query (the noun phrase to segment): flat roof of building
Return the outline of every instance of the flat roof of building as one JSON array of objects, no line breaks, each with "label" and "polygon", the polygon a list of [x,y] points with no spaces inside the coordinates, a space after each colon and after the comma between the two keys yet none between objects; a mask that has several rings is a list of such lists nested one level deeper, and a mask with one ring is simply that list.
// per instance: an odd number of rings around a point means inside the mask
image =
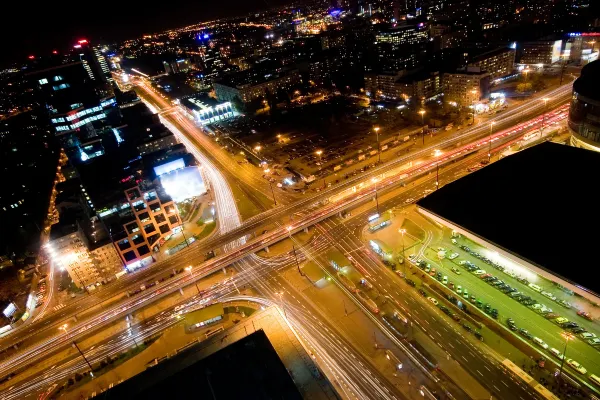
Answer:
[{"label": "flat roof of building", "polygon": [[597,230],[600,225],[600,215],[591,204],[598,198],[595,186],[600,158],[599,153],[547,142],[512,155],[447,185],[417,202],[418,206],[443,219],[466,230],[506,251],[563,279],[598,294],[600,293],[600,281],[596,276],[593,268],[598,235]]},{"label": "flat roof of building", "polygon": [[299,399],[303,398],[263,330],[259,330],[204,358],[200,354],[196,354],[193,348],[176,355],[110,389],[102,394],[100,398],[159,399],[169,398],[178,399],[188,398],[207,399]]}]

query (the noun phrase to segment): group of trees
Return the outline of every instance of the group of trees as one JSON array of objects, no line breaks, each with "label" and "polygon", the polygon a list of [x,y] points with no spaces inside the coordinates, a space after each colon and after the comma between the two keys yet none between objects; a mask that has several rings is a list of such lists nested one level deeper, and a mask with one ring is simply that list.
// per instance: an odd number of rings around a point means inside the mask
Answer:
[{"label": "group of trees", "polygon": [[522,77],[517,85],[515,89],[517,93],[522,93],[536,92],[542,90],[547,87],[541,75],[542,74],[532,74],[528,77]]}]

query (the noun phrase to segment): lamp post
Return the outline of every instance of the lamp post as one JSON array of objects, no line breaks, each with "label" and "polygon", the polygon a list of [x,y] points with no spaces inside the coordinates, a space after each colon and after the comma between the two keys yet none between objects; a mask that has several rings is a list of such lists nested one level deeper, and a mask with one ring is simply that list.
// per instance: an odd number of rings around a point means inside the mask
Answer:
[{"label": "lamp post", "polygon": [[319,171],[321,171],[322,167],[322,158],[321,158],[323,151],[321,150],[317,150],[316,153],[318,155],[319,159]]},{"label": "lamp post", "polygon": [[472,111],[472,120],[473,126],[475,123],[475,103],[477,99],[476,94],[477,96],[478,91],[474,89],[474,90],[471,91],[472,95],[473,93]]},{"label": "lamp post", "polygon": [[283,296],[284,292],[276,292],[275,295],[279,297],[281,306],[284,312],[284,316],[287,320],[287,316],[285,306],[283,302]]},{"label": "lamp post", "polygon": [[[75,341],[73,339],[72,343],[73,345],[78,351],[90,369],[90,373],[93,378],[93,369],[91,365]],[[65,323],[59,327],[59,330],[63,330],[68,340],[68,334],[67,332],[68,324]]]},{"label": "lamp post", "polygon": [[300,266],[297,256],[294,243],[291,237],[291,232],[293,228],[290,226],[289,226],[285,229],[287,229],[290,240],[292,243],[293,253],[297,267],[298,271],[301,276],[304,276],[304,274],[301,269]]},{"label": "lamp post", "polygon": [[406,232],[406,229],[399,229],[399,231],[397,231],[401,234],[402,244],[402,251],[403,263],[404,275],[406,279],[406,264],[405,251],[405,247],[404,236]]},{"label": "lamp post", "polygon": [[256,153],[256,157],[258,158],[259,164],[260,165],[262,160],[260,158],[260,152],[262,148],[260,145],[258,145],[254,147],[254,149]]},{"label": "lamp post", "polygon": [[[192,270],[193,267],[191,265],[187,267],[185,267],[185,270],[189,272],[190,278],[193,279]],[[200,290],[199,289],[196,281],[194,281],[195,286],[197,290],[198,294],[200,294]]]},{"label": "lamp post", "polygon": [[542,137],[544,128],[547,111],[547,103],[550,99],[545,97],[541,99],[544,101],[544,107],[542,123],[540,131],[540,137]]},{"label": "lamp post", "polygon": [[423,146],[425,143],[425,129],[424,120],[424,116],[426,112],[424,109],[421,109],[418,113],[421,115],[422,119],[422,128]]},{"label": "lamp post", "polygon": [[493,126],[495,125],[495,122],[493,120],[490,124],[490,129],[489,142],[488,161],[491,161],[492,141]]},{"label": "lamp post", "polygon": [[559,376],[561,380],[562,378],[562,374],[564,362],[566,358],[566,354],[567,348],[569,341],[574,339],[574,335],[572,333],[568,332],[562,332],[561,335],[565,340],[565,344],[563,352],[563,358],[562,358],[560,367],[559,372]]},{"label": "lamp post", "polygon": [[[436,161],[436,190],[439,189],[439,161]],[[436,158],[440,156],[443,153],[438,149],[434,151],[434,155]]]},{"label": "lamp post", "polygon": [[267,180],[269,184],[271,190],[274,203],[275,206],[277,206],[277,202],[275,196],[274,190],[272,184],[272,183],[268,175],[268,174],[272,171],[268,168],[264,170],[265,175],[267,176]]},{"label": "lamp post", "polygon": [[174,202],[173,207],[169,213],[171,213],[176,212],[177,216],[178,221],[179,219],[181,230],[182,236],[184,239],[185,244],[186,242],[186,247],[189,247],[189,244],[186,237],[185,238],[184,229],[184,223],[181,217],[180,213],[176,204]]},{"label": "lamp post", "polygon": [[374,177],[370,180],[374,183],[375,187],[375,191],[376,209],[378,215],[379,213],[378,195],[377,193],[377,179]]},{"label": "lamp post", "polygon": [[525,75],[525,82],[527,81],[528,73],[531,71],[528,69],[524,69],[523,72]]},{"label": "lamp post", "polygon": [[[321,150],[317,150],[316,153],[318,155],[319,159],[319,171],[321,171],[322,167],[322,157],[323,151]],[[323,187],[325,190],[326,186],[326,181],[324,176],[323,178]]]},{"label": "lamp post", "polygon": [[381,152],[380,148],[379,133],[380,128],[378,127],[374,127],[374,130],[376,134],[377,139],[378,155],[378,163],[382,162],[381,161]]}]

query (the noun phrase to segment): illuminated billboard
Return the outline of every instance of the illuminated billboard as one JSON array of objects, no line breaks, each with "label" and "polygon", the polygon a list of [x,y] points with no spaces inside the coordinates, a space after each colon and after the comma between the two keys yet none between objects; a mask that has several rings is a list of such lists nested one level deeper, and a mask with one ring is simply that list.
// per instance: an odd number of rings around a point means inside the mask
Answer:
[{"label": "illuminated billboard", "polygon": [[161,175],[169,173],[176,170],[185,168],[185,163],[183,159],[184,158],[180,158],[170,162],[157,166],[153,168],[157,176],[161,176]]},{"label": "illuminated billboard", "polygon": [[562,48],[562,40],[558,40],[554,42],[552,50],[552,57],[551,62],[554,63],[560,60]]},{"label": "illuminated billboard", "polygon": [[174,170],[168,173],[160,174],[160,180],[161,184],[167,194],[176,202],[180,202],[187,199],[201,195],[206,193],[206,187],[201,176],[199,168],[195,166]]},{"label": "illuminated billboard", "polygon": [[15,305],[11,302],[3,311],[4,316],[8,318],[10,317],[15,313],[16,309]]}]

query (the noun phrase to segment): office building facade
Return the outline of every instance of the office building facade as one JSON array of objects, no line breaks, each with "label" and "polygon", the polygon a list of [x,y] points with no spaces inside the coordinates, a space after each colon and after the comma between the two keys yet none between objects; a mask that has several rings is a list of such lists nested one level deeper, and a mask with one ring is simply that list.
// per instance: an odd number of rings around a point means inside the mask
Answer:
[{"label": "office building facade", "polygon": [[508,48],[502,48],[481,54],[475,57],[469,62],[468,66],[473,67],[477,67],[489,73],[492,80],[506,76],[512,73],[514,69],[515,57],[515,50]]},{"label": "office building facade", "polygon": [[563,41],[561,40],[547,40],[545,41],[541,41],[525,42],[521,43],[521,54],[520,63],[526,65],[539,66],[550,65],[559,61],[561,56]]},{"label": "office building facade", "polygon": [[447,101],[456,102],[458,106],[465,107],[471,106],[476,102],[488,95],[490,84],[490,74],[477,68],[471,67],[461,71],[444,74],[444,94]]}]

